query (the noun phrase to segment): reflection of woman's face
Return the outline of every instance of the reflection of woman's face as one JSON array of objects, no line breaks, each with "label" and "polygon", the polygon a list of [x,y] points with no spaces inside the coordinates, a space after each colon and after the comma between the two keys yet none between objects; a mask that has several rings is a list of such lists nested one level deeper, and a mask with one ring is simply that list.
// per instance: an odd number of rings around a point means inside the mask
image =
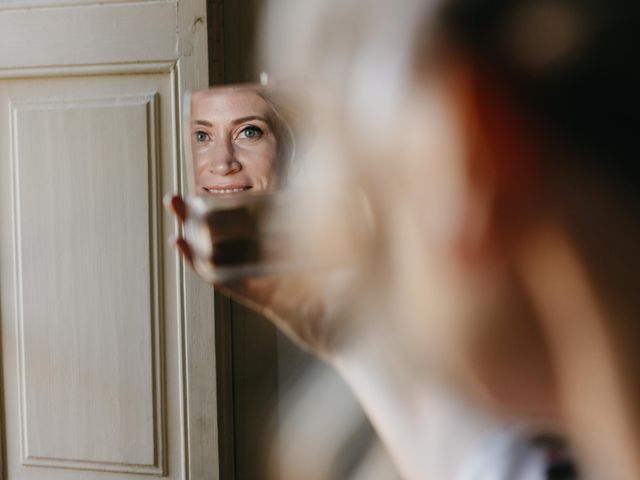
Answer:
[{"label": "reflection of woman's face", "polygon": [[267,190],[275,187],[277,182],[277,173],[278,141],[274,134],[271,108],[259,94],[250,89],[226,90],[193,92],[191,104],[191,139],[195,174],[196,192],[201,193],[217,194]]}]

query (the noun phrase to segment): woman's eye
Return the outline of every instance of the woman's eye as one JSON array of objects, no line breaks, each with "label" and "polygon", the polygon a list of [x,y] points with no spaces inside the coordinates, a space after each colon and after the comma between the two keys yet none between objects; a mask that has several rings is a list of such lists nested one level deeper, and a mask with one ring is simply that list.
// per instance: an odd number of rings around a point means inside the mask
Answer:
[{"label": "woman's eye", "polygon": [[239,137],[239,138],[250,139],[257,139],[263,136],[263,131],[259,128],[255,126],[247,126],[240,132]]},{"label": "woman's eye", "polygon": [[206,132],[202,131],[196,131],[194,135],[194,138],[197,143],[203,143],[209,140],[209,136]]}]

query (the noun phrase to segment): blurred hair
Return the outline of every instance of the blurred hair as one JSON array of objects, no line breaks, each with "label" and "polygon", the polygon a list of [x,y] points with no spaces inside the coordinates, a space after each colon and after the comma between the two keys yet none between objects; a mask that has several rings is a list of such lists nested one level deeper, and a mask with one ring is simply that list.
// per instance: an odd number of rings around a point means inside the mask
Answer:
[{"label": "blurred hair", "polygon": [[275,76],[294,77],[309,75],[328,81],[340,96],[346,124],[361,126],[382,141],[384,124],[393,118],[392,110],[411,82],[411,66],[425,51],[427,43],[429,54],[433,53],[434,24],[444,43],[457,45],[494,76],[545,139],[574,152],[578,169],[590,168],[602,173],[619,187],[636,196],[639,168],[635,158],[637,149],[636,114],[640,107],[640,64],[635,58],[640,35],[640,3],[628,0],[409,0],[397,2],[377,0],[363,4],[354,1],[314,0],[299,2],[273,0],[266,16],[267,36],[262,44],[264,56]]},{"label": "blurred hair", "polygon": [[637,47],[640,43],[640,3],[626,0],[451,0],[443,3],[440,18],[440,28],[446,40],[467,52],[480,68],[491,73],[515,105],[523,111],[538,133],[554,147],[560,147],[576,154],[565,156],[565,160],[575,162],[569,166],[576,170],[589,169],[640,202],[639,180],[637,116],[640,109],[640,63],[637,59]]},{"label": "blurred hair", "polygon": [[278,161],[277,166],[279,179],[282,184],[286,184],[294,158],[295,158],[297,145],[296,138],[292,124],[295,118],[294,108],[288,104],[283,96],[264,88],[259,88],[256,93],[269,105],[272,114],[270,119],[275,136],[278,142]]}]

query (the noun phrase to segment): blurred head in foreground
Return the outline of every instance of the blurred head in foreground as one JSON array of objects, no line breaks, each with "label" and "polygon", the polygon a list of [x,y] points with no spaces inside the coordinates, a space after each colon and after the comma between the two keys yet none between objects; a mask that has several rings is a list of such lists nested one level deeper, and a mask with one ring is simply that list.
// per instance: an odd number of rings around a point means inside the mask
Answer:
[{"label": "blurred head in foreground", "polygon": [[300,240],[319,256],[331,257],[331,234],[340,231],[342,201],[357,192],[364,195],[376,234],[359,248],[370,257],[349,308],[353,318],[360,315],[369,328],[387,329],[387,341],[401,342],[414,360],[416,381],[428,371],[437,371],[477,403],[502,415],[542,419],[569,436],[587,468],[612,478],[631,479],[640,476],[640,345],[637,242],[640,238],[636,118],[640,99],[640,69],[634,55],[640,34],[640,9],[637,3],[607,0],[447,0],[364,1],[318,0],[301,2],[281,0],[272,2],[266,20],[265,57],[274,77],[307,77],[314,81],[316,141],[308,156],[309,195],[305,200],[306,224]]}]

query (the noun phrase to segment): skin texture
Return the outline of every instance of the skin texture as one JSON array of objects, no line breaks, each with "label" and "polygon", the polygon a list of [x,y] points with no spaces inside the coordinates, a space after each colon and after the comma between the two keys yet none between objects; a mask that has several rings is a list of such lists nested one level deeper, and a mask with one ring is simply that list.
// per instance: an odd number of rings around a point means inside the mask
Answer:
[{"label": "skin texture", "polygon": [[274,134],[271,109],[262,97],[252,88],[234,88],[197,91],[192,94],[191,111],[192,115],[191,136],[196,188],[198,194],[208,194],[235,193],[241,191],[265,191],[275,188],[277,184],[276,164],[278,159],[278,140]]}]

